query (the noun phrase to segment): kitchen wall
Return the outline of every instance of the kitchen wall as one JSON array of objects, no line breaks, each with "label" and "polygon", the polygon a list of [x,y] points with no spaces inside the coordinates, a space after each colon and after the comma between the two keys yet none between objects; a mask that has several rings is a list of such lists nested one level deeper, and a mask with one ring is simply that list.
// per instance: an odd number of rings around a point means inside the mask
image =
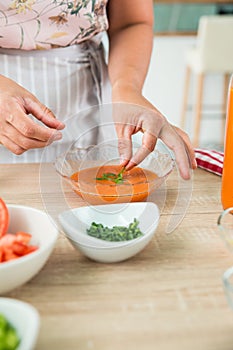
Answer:
[{"label": "kitchen wall", "polygon": [[[185,63],[185,52],[196,43],[196,36],[154,36],[154,46],[148,74],[144,87],[144,95],[156,106],[162,111],[171,122],[178,126],[180,119],[184,83]],[[201,137],[200,141],[202,146],[209,146],[213,145],[217,147],[221,140],[221,116],[219,112],[221,108],[223,88],[223,79],[221,75],[215,74],[206,77],[204,89],[204,103],[205,115],[204,113],[201,129]],[[189,101],[189,109],[187,115],[188,121],[186,131],[192,136],[193,113],[192,108],[195,104],[195,93],[196,79],[192,76]]]},{"label": "kitchen wall", "polygon": [[[219,0],[213,1],[190,0],[186,1],[166,0],[161,1],[157,0],[154,3],[154,29],[155,35],[153,52],[149,71],[144,90],[146,97],[153,103],[160,108],[170,121],[179,126],[184,85],[185,61],[185,52],[196,43],[196,34],[200,17],[204,15],[233,14],[233,0],[227,0],[223,1]],[[221,133],[221,108],[223,89],[223,77],[216,75],[210,75],[205,79],[204,98],[204,110],[201,131],[201,145],[208,146],[212,144],[217,147],[222,142]],[[186,130],[192,136],[194,114],[192,110],[195,105],[195,92],[196,82],[195,77],[192,78],[189,101],[188,120]]]}]

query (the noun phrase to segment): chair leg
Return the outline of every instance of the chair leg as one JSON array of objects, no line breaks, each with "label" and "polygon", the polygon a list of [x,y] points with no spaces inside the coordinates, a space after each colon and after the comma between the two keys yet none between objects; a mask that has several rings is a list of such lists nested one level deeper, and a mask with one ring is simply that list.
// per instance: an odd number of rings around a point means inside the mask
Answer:
[{"label": "chair leg", "polygon": [[224,81],[223,94],[222,111],[222,144],[224,144],[225,134],[225,126],[227,105],[227,101],[228,87],[230,76],[229,74],[224,74]]},{"label": "chair leg", "polygon": [[187,66],[186,68],[185,77],[184,91],[183,100],[182,112],[181,113],[180,126],[183,130],[185,127],[187,108],[188,103],[189,87],[190,81],[191,71],[190,67]]},{"label": "chair leg", "polygon": [[198,73],[197,82],[197,95],[196,106],[195,119],[194,130],[193,143],[194,147],[198,147],[199,145],[200,128],[201,120],[202,107],[203,93],[204,75],[203,73],[199,74]]}]

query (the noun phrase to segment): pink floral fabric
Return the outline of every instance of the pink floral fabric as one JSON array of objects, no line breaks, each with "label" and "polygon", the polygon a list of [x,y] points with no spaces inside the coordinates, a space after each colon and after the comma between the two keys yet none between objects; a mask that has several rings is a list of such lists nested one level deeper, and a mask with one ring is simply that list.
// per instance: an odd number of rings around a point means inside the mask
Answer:
[{"label": "pink floral fabric", "polygon": [[81,0],[77,1],[61,0],[0,0],[0,47],[5,48],[21,49],[25,50],[42,49],[48,49],[58,47],[63,47],[78,44],[89,39],[98,33],[104,31],[108,28],[108,22],[106,12],[107,0]]}]

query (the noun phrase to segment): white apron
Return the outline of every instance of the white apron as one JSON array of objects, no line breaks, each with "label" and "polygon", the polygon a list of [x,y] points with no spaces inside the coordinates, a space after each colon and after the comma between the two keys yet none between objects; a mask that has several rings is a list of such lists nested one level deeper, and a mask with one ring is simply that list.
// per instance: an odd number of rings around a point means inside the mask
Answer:
[{"label": "white apron", "polygon": [[[81,132],[86,135],[80,139],[80,146],[88,146],[91,144],[97,144],[103,136],[103,133],[95,127],[100,121],[98,120],[99,116],[89,112],[91,106],[95,106],[105,103],[111,102],[111,92],[105,60],[103,46],[97,36],[94,40],[81,44],[64,48],[53,49],[45,51],[24,51],[8,49],[0,49],[0,74],[10,78],[18,83],[31,92],[44,104],[51,109],[58,119],[64,122],[68,126],[62,131],[63,135],[63,140],[53,142],[46,150],[46,158],[43,154],[43,161],[53,161],[60,154],[69,147],[73,140],[79,138]],[[40,162],[42,158],[43,148],[30,150],[19,156],[15,155],[9,151],[2,145],[0,145],[0,163],[33,162]],[[84,111],[81,119],[76,123],[76,118],[71,118],[72,122],[72,135],[67,131],[69,126],[69,118],[77,114],[77,119],[80,111]]]}]

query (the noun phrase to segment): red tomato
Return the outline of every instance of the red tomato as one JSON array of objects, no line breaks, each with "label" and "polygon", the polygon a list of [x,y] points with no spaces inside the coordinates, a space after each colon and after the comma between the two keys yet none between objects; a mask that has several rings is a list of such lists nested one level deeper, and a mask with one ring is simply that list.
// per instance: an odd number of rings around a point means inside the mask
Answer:
[{"label": "red tomato", "polygon": [[38,249],[38,246],[33,246],[29,244],[31,239],[32,235],[26,232],[20,231],[16,232],[16,234],[8,233],[7,232],[9,224],[9,213],[6,205],[0,197],[0,262],[6,262],[12,260],[17,259],[30,253]]},{"label": "red tomato", "polygon": [[9,224],[9,213],[6,205],[4,201],[0,198],[0,237],[4,235],[7,231]]},{"label": "red tomato", "polygon": [[11,260],[13,260],[19,258],[19,256],[12,251],[12,250],[8,248],[4,248],[4,255],[3,255],[4,257],[3,261],[5,262]]},{"label": "red tomato", "polygon": [[30,245],[27,246],[27,250],[25,254],[25,255],[33,252],[37,250],[38,248],[38,246]]},{"label": "red tomato", "polygon": [[30,242],[32,236],[31,235],[31,234],[21,231],[17,231],[16,233],[16,237],[17,241],[22,243],[27,244]]},{"label": "red tomato", "polygon": [[19,255],[19,256],[23,256],[23,255],[27,254],[28,247],[27,245],[20,242],[15,241],[12,245],[11,250],[12,248],[13,253]]},{"label": "red tomato", "polygon": [[0,247],[8,247],[12,246],[13,242],[15,242],[17,240],[15,235],[10,233],[8,233],[6,234],[1,237],[0,238]]}]

